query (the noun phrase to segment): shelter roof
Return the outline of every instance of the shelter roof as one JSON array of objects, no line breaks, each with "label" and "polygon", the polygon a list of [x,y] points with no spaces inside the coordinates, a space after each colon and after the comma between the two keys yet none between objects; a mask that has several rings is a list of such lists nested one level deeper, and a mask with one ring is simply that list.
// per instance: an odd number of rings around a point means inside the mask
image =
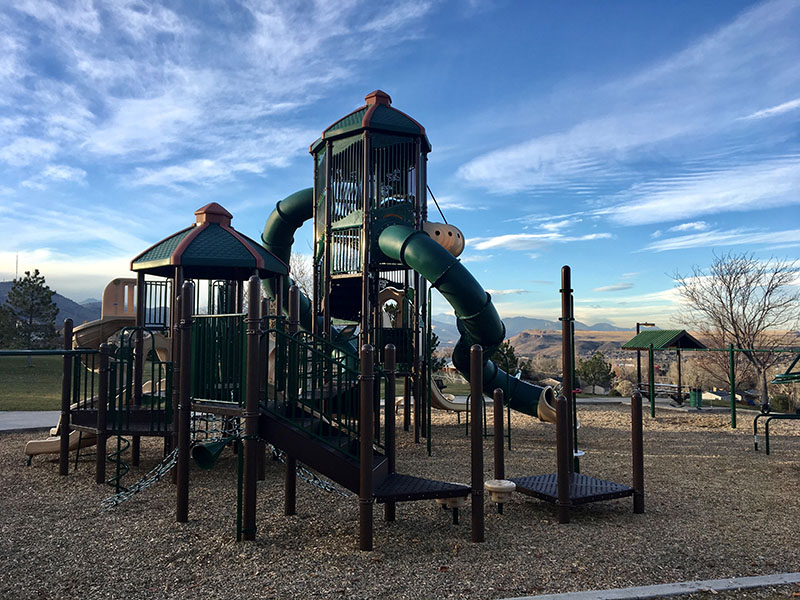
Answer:
[{"label": "shelter roof", "polygon": [[131,261],[131,270],[169,277],[173,275],[175,267],[183,267],[185,278],[210,279],[228,279],[243,280],[257,272],[261,278],[288,274],[288,266],[282,261],[255,241],[233,229],[231,225],[232,215],[219,204],[211,203],[195,211],[196,221],[192,226],[175,233],[147,249]]},{"label": "shelter roof", "polygon": [[375,90],[365,97],[366,104],[338,120],[324,130],[321,137],[310,146],[310,152],[314,153],[318,151],[325,140],[351,135],[367,129],[422,137],[426,152],[431,149],[424,127],[411,117],[391,106],[391,99],[388,94],[380,90]]},{"label": "shelter roof", "polygon": [[681,348],[690,349],[704,349],[707,347],[684,330],[647,330],[639,333],[630,340],[622,345],[622,349],[639,350],[648,350],[651,343],[654,350],[677,349]]}]

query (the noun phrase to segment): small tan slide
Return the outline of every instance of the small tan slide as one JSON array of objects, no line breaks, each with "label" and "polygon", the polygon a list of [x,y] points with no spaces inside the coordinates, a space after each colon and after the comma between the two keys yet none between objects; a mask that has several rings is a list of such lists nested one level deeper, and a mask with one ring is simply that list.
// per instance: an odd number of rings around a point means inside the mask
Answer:
[{"label": "small tan slide", "polygon": [[[60,452],[60,446],[61,440],[60,436],[51,436],[42,440],[32,440],[27,442],[25,446],[25,455],[32,456],[43,454],[56,454]],[[69,450],[72,451],[77,449],[95,445],[97,441],[95,434],[85,433],[82,434],[78,431],[71,431],[69,437]]]}]

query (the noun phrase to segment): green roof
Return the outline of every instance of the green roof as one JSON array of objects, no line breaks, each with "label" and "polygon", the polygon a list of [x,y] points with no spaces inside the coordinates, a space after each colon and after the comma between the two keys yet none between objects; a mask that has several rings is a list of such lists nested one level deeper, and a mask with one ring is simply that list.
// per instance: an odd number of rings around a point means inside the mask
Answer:
[{"label": "green roof", "polygon": [[170,277],[177,266],[183,268],[185,277],[203,279],[232,279],[243,280],[257,272],[261,278],[288,274],[288,266],[258,243],[236,231],[230,226],[231,214],[214,202],[194,212],[198,220],[193,226],[169,236],[145,251],[132,261],[130,270]]},{"label": "green roof", "polygon": [[707,347],[684,330],[662,330],[649,330],[641,332],[633,338],[622,345],[622,349],[641,350],[646,350],[652,345],[654,350],[676,349],[680,348],[699,349],[703,349]]}]

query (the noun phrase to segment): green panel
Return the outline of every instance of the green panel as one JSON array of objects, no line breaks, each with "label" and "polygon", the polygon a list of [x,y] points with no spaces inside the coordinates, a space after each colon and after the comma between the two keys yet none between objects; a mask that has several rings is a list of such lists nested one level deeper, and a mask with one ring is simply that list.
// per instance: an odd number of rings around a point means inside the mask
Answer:
[{"label": "green panel", "polygon": [[342,152],[351,146],[362,141],[361,133],[348,138],[334,140],[331,145],[332,155],[338,154]]},{"label": "green panel", "polygon": [[416,134],[420,134],[420,126],[406,115],[399,111],[388,106],[378,105],[371,117],[369,125],[372,128],[379,128]]},{"label": "green panel", "polygon": [[366,105],[360,109],[346,116],[332,125],[324,131],[323,137],[329,137],[352,130],[360,129],[363,117],[367,110]]},{"label": "green panel", "polygon": [[154,246],[135,259],[132,265],[133,270],[137,270],[137,266],[142,267],[146,263],[150,263],[162,261],[168,261],[174,251],[180,243],[195,227],[191,227],[170,236]]},{"label": "green panel", "polygon": [[655,350],[663,350],[669,348],[705,348],[705,346],[690,335],[684,330],[649,330],[641,332],[629,341],[622,345],[622,349],[636,349],[643,350],[648,348],[651,343]]},{"label": "green panel", "polygon": [[370,135],[370,141],[372,148],[382,148],[404,143],[411,143],[415,140],[413,137],[389,135],[378,133]]},{"label": "green panel", "polygon": [[185,266],[192,265],[206,265],[210,266],[221,265],[250,266],[255,267],[255,259],[243,244],[220,226],[212,223],[197,235],[185,250],[181,259],[181,264]]}]

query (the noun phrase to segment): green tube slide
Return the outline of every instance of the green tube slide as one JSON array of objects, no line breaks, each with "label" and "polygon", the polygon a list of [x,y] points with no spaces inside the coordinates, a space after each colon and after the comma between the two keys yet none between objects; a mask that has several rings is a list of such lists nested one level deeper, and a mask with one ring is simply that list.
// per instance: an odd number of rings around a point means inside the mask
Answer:
[{"label": "green tube slide", "polygon": [[[403,225],[391,225],[382,232],[378,240],[379,247],[387,257],[396,260],[418,272],[440,292],[455,310],[460,338],[455,347],[452,358],[454,366],[469,380],[470,349],[473,344],[480,344],[484,350],[484,357],[490,356],[505,338],[505,328],[488,294],[460,261],[425,233]],[[544,400],[552,405],[555,396],[551,388],[535,386],[511,376],[485,358],[483,377],[484,394],[492,395],[495,388],[501,388],[512,409],[537,417],[540,398],[545,394]]]},{"label": "green tube slide", "polygon": [[[313,213],[313,188],[307,188],[294,193],[278,203],[266,222],[262,235],[262,244],[264,248],[271,252],[286,264],[290,264],[291,251],[296,230],[300,228],[306,220],[312,219]],[[301,292],[300,297],[300,327],[306,331],[312,331],[312,304],[309,298]],[[284,311],[288,311],[288,289],[294,282],[288,276],[284,276],[281,304]],[[266,292],[275,299],[277,291],[277,284],[275,279],[271,279],[264,282]]]},{"label": "green tube slide", "polygon": [[[488,294],[460,261],[425,233],[403,225],[391,225],[380,234],[378,241],[381,251],[391,259],[396,260],[418,272],[440,292],[455,310],[460,338],[453,352],[453,365],[469,380],[469,352],[472,344],[481,344],[485,357],[489,357],[505,338],[505,329]],[[313,190],[308,188],[294,193],[278,203],[268,219],[262,235],[263,246],[289,265],[295,231],[313,216]],[[554,398],[552,389],[532,385],[521,381],[499,369],[492,361],[486,360],[483,375],[485,393],[491,395],[496,388],[501,388],[512,409],[537,417],[537,408],[540,399],[544,393],[544,400],[552,405]],[[313,314],[311,300],[301,293],[300,327],[311,332]],[[287,276],[283,286],[282,307],[288,309],[288,289],[292,282]],[[267,291],[273,298],[277,294],[274,281],[266,281]]]}]

